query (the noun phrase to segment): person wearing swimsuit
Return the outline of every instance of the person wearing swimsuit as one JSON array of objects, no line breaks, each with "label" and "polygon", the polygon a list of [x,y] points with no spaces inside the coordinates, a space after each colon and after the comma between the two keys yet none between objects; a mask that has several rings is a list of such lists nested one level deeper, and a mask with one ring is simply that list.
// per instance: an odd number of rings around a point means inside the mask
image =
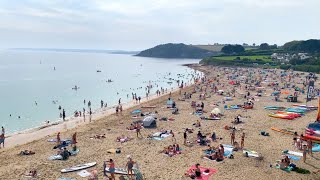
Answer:
[{"label": "person wearing swimsuit", "polygon": [[115,169],[115,165],[113,159],[108,160],[110,161],[106,161],[109,162],[109,170],[111,177],[110,179],[115,180],[115,175],[114,177]]},{"label": "person wearing swimsuit", "polygon": [[244,146],[244,144],[245,134],[244,131],[241,137],[241,143],[240,146],[242,150]]},{"label": "person wearing swimsuit", "polygon": [[133,174],[133,170],[132,172],[134,162],[130,156],[129,159],[129,160],[126,165],[127,167],[129,179],[131,179]]},{"label": "person wearing swimsuit", "polygon": [[195,175],[197,178],[201,177],[201,173],[200,168],[199,169],[200,164],[196,164]]}]

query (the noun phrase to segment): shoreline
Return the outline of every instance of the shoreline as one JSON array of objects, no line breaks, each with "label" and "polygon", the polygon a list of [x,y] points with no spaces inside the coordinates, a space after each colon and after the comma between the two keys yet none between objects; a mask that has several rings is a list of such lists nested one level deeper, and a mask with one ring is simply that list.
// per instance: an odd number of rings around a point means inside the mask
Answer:
[{"label": "shoreline", "polygon": [[[27,144],[45,137],[49,137],[59,132],[64,132],[68,130],[74,129],[78,127],[86,125],[115,114],[115,109],[118,104],[105,108],[99,108],[93,111],[92,116],[90,122],[90,117],[88,112],[86,112],[86,116],[85,121],[82,115],[81,117],[68,116],[64,122],[60,117],[59,120],[53,122],[48,124],[27,129],[10,134],[6,135],[5,144],[5,148],[1,148],[1,150],[6,149],[12,148],[16,146]],[[159,99],[170,94],[170,93],[174,93],[180,90],[178,86],[177,88],[172,87],[172,88],[167,90],[164,94],[160,94],[160,96],[153,94],[147,98],[148,97],[142,97],[141,101],[137,105],[132,99],[128,102],[122,103],[123,111],[131,108],[138,107],[153,100]],[[199,64],[186,64],[181,66],[186,66],[199,72],[199,70],[192,68]],[[183,89],[193,86],[195,82],[190,82],[190,79],[185,88]],[[204,74],[204,72],[200,72]]]}]

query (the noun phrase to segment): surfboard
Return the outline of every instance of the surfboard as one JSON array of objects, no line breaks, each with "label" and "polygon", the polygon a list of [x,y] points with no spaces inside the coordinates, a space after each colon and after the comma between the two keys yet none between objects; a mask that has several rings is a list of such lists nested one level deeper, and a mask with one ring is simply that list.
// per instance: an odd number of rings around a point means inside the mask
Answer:
[{"label": "surfboard", "polygon": [[[115,174],[126,175],[128,174],[127,170],[124,168],[115,168],[115,173],[114,171]],[[105,168],[106,172],[110,172],[109,167],[107,167]],[[134,174],[135,174],[133,170],[132,172]]]},{"label": "surfboard", "polygon": [[71,167],[67,168],[61,170],[62,173],[66,173],[80,170],[92,167],[96,165],[96,162],[90,162],[92,163],[88,163],[76,165]]}]

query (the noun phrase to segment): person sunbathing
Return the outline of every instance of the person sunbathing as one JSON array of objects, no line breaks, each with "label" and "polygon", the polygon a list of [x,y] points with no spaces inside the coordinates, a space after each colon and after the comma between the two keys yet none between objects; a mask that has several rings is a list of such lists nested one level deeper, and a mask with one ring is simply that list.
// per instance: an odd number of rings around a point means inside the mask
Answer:
[{"label": "person sunbathing", "polygon": [[161,138],[163,134],[167,134],[169,132],[167,130],[161,129],[159,136]]},{"label": "person sunbathing", "polygon": [[201,124],[199,120],[196,120],[198,121],[194,124],[195,126],[196,127],[201,127]]},{"label": "person sunbathing", "polygon": [[238,142],[234,142],[234,148],[233,149],[234,151],[238,151],[240,148],[239,143]]},{"label": "person sunbathing", "polygon": [[136,128],[137,127],[133,124],[132,124],[128,127],[126,128],[129,130],[135,130]]},{"label": "person sunbathing", "polygon": [[21,151],[20,154],[21,155],[31,155],[35,154],[35,152],[28,150],[23,150],[25,151]]},{"label": "person sunbathing", "polygon": [[176,150],[176,151],[180,151],[180,149],[179,144],[175,144]]},{"label": "person sunbathing", "polygon": [[288,156],[285,156],[284,160],[285,166],[289,166],[290,164],[290,160]]},{"label": "person sunbathing", "polygon": [[118,142],[122,142],[120,143],[126,142],[132,139],[131,138],[127,137],[123,135],[121,137],[117,137],[116,140]]},{"label": "person sunbathing", "polygon": [[282,159],[279,165],[280,167],[280,169],[285,169],[287,167],[284,159]]},{"label": "person sunbathing", "polygon": [[37,171],[36,170],[32,170],[28,172],[24,175],[26,176],[34,178],[37,176]]},{"label": "person sunbathing", "polygon": [[210,151],[208,152],[214,151],[212,147],[209,145],[207,145],[207,148],[202,151]]},{"label": "person sunbathing", "polygon": [[102,134],[97,134],[99,135],[95,135],[92,137],[90,138],[99,139],[106,138],[106,134],[100,135]]},{"label": "person sunbathing", "polygon": [[214,153],[205,155],[202,157],[205,157],[211,160],[216,160],[219,156],[218,152],[216,152]]}]

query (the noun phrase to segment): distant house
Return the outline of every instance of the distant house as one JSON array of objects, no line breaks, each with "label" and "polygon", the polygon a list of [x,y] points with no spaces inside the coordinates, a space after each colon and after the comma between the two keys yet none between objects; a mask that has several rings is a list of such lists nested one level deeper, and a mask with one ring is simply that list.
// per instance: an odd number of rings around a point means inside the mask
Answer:
[{"label": "distant house", "polygon": [[295,58],[298,59],[305,60],[311,57],[306,53],[297,53],[293,54],[285,53],[273,53],[271,56],[271,58],[275,61],[277,61],[281,63],[286,63],[290,61],[290,60]]}]

